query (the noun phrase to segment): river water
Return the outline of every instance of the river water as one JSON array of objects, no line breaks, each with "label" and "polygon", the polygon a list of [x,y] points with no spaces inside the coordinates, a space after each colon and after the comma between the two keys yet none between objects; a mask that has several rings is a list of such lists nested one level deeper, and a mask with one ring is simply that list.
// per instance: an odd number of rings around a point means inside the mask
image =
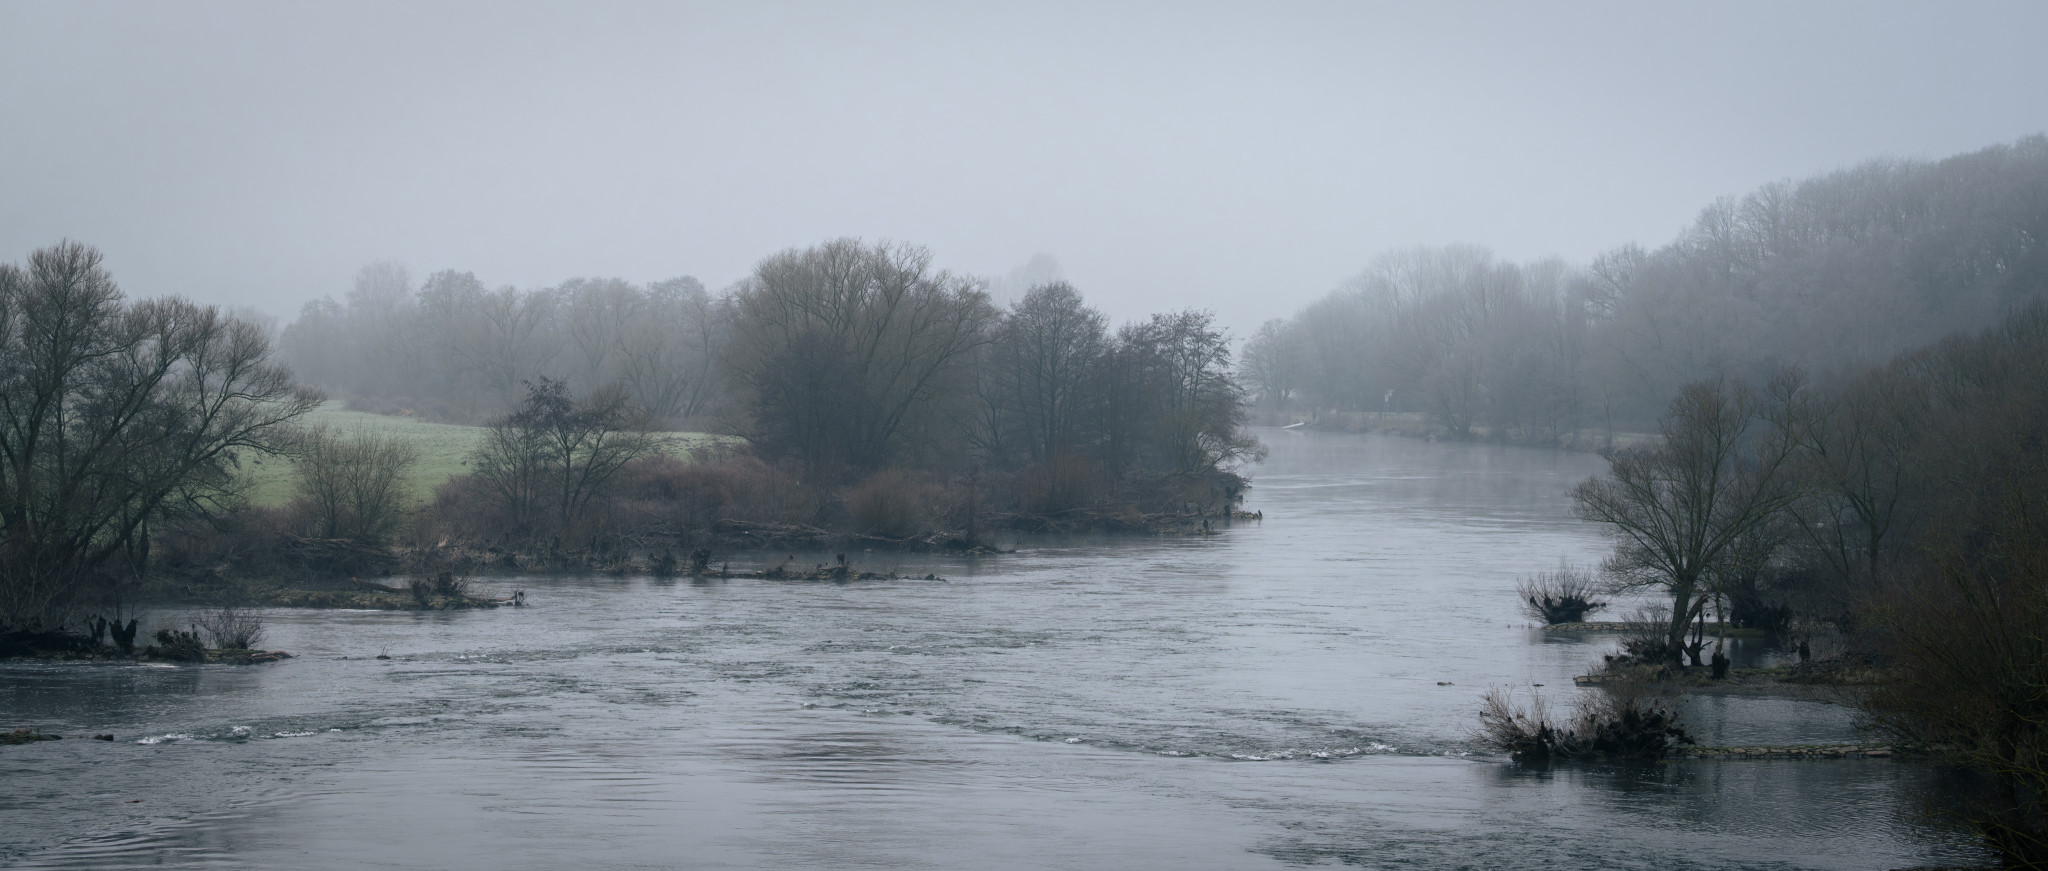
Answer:
[{"label": "river water", "polygon": [[[834,583],[626,578],[483,578],[485,590],[526,589],[533,607],[467,613],[271,612],[269,643],[298,657],[263,667],[0,664],[0,727],[28,725],[74,737],[111,731],[118,741],[67,740],[0,749],[0,866],[27,868],[1249,868],[1336,864],[1373,868],[1892,868],[1976,860],[1966,836],[1927,817],[1920,799],[1938,773],[1911,760],[1710,761],[1528,772],[1485,754],[1469,739],[1479,695],[1494,685],[1570,703],[1572,681],[1613,642],[1547,637],[1515,612],[1515,575],[1601,556],[1599,531],[1569,517],[1566,488],[1602,467],[1597,457],[1556,451],[1269,430],[1250,505],[1266,516],[1212,537],[1024,541],[1018,553],[978,559],[863,553],[857,564],[947,580]],[[1716,697],[1685,712],[1703,743],[1856,741],[1852,712],[1825,702]]]}]

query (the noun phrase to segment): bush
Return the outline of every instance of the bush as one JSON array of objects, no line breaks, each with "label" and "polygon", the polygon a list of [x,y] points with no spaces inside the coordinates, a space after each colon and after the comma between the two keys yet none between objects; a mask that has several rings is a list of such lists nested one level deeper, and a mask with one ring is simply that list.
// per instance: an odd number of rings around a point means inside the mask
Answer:
[{"label": "bush", "polygon": [[181,631],[164,628],[156,633],[158,655],[169,659],[181,661],[205,661],[205,646],[196,632]]},{"label": "bush", "polygon": [[1056,453],[1043,463],[1030,466],[1020,471],[1017,477],[1024,509],[1030,513],[1050,514],[1093,504],[1108,487],[1109,483],[1101,469],[1084,458],[1066,453]]},{"label": "bush", "polygon": [[947,511],[949,499],[945,488],[899,470],[883,470],[846,493],[845,504],[849,519],[856,531],[866,534],[902,538],[927,533]]},{"label": "bush", "polygon": [[200,614],[195,623],[195,635],[204,637],[210,646],[219,649],[251,649],[265,638],[266,630],[259,616],[253,612],[229,606]]},{"label": "bush", "polygon": [[1561,560],[1557,571],[1540,573],[1528,578],[1517,579],[1517,591],[1523,602],[1523,613],[1548,625],[1582,622],[1588,613],[1606,608],[1608,603],[1594,601],[1595,581],[1592,573]]},{"label": "bush", "polygon": [[424,576],[414,578],[410,583],[410,589],[415,597],[424,602],[428,597],[435,596],[450,598],[466,597],[469,592],[468,578],[456,575],[453,571],[439,571],[430,577]]},{"label": "bush", "polygon": [[283,547],[284,535],[299,522],[293,511],[279,507],[246,506],[219,516],[181,519],[165,525],[152,536],[147,568],[153,573],[190,576],[234,572],[283,574],[297,568]]},{"label": "bush", "polygon": [[295,485],[298,496],[295,507],[304,518],[307,536],[379,543],[399,528],[405,516],[406,471],[418,461],[418,449],[399,436],[363,428],[343,436],[323,426],[308,430],[300,440]]},{"label": "bush", "polygon": [[1623,623],[1621,635],[1621,653],[1607,657],[1608,667],[1632,665],[1663,665],[1671,662],[1666,635],[1670,618],[1670,608],[1659,603],[1636,608]]},{"label": "bush", "polygon": [[1584,696],[1568,721],[1554,723],[1541,696],[1534,697],[1527,709],[1516,706],[1508,692],[1496,689],[1485,694],[1480,711],[1478,740],[1489,747],[1508,753],[1518,763],[1541,764],[1556,760],[1599,759],[1614,761],[1653,761],[1662,758],[1677,745],[1694,743],[1669,710],[1640,695],[1625,691]]},{"label": "bush", "polygon": [[814,523],[818,515],[818,502],[814,494],[792,475],[747,453],[697,448],[688,461],[663,453],[638,459],[620,472],[617,490],[622,501],[646,514],[662,518],[678,530],[706,529],[723,520],[777,523]]}]

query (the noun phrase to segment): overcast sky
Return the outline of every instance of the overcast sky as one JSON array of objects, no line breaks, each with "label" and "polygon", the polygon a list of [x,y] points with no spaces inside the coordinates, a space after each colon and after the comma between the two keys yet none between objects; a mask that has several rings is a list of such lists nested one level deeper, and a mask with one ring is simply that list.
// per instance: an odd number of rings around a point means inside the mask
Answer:
[{"label": "overcast sky", "polygon": [[414,270],[469,269],[490,285],[546,286],[577,275],[648,281],[687,273],[722,288],[774,251],[845,235],[923,243],[945,268],[997,277],[1043,252],[1093,301],[1120,319],[1181,305],[1214,308],[1238,334],[1320,296],[1386,248],[1477,242],[1517,260],[1557,254],[1578,261],[1623,242],[1663,243],[1712,198],[1877,157],[1940,157],[2048,130],[2048,3],[1331,4],[865,3],[23,3],[0,0],[0,261],[68,236],[100,246],[125,290],[260,307],[289,318],[306,298],[344,294],[361,264],[393,258]]}]

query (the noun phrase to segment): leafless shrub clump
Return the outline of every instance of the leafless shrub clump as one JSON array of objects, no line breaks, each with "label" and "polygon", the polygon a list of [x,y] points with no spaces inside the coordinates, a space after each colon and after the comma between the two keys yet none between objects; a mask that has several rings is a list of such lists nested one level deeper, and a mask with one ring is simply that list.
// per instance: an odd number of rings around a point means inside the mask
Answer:
[{"label": "leafless shrub clump", "polygon": [[1582,622],[1589,613],[1606,608],[1607,603],[1594,600],[1596,585],[1594,573],[1561,560],[1556,572],[1543,572],[1518,580],[1517,591],[1522,600],[1524,613],[1548,625]]},{"label": "leafless shrub clump", "polygon": [[398,530],[405,520],[406,471],[418,461],[418,450],[398,435],[366,429],[341,434],[321,425],[304,432],[299,441],[299,460],[296,467],[297,510],[304,516],[303,525],[309,535],[319,538],[380,542]]},{"label": "leafless shrub clump", "polygon": [[1659,603],[1635,608],[1623,623],[1621,635],[1621,652],[1617,655],[1608,655],[1606,659],[1608,667],[1662,664],[1669,660],[1666,636],[1670,618],[1670,608]]},{"label": "leafless shrub clump", "polygon": [[908,537],[929,531],[935,520],[945,512],[948,496],[943,487],[923,480],[918,476],[895,470],[886,470],[875,475],[846,493],[845,506],[855,530],[868,534],[897,537]]},{"label": "leafless shrub clump", "polygon": [[801,524],[816,522],[818,497],[787,471],[749,454],[698,447],[687,461],[667,454],[655,454],[635,460],[621,471],[617,489],[626,513],[658,517],[677,528],[691,530],[708,528],[723,520]]},{"label": "leafless shrub clump", "polygon": [[1589,759],[1624,760],[1653,760],[1661,758],[1677,745],[1694,743],[1677,721],[1675,715],[1654,698],[1629,690],[1584,695],[1568,719],[1553,719],[1542,696],[1534,696],[1527,708],[1516,705],[1508,691],[1496,689],[1484,695],[1479,715],[1478,741],[1491,748],[1508,753],[1517,762],[1540,764],[1555,760]]},{"label": "leafless shrub clump", "polygon": [[165,628],[160,628],[155,636],[157,642],[156,651],[159,656],[176,661],[204,662],[206,658],[206,647],[196,631],[182,631]]},{"label": "leafless shrub clump", "polygon": [[1092,504],[1114,485],[1114,481],[1108,473],[1085,457],[1061,451],[1042,462],[1026,467],[1017,476],[1023,508],[1033,513],[1050,514]]},{"label": "leafless shrub clump", "polygon": [[407,589],[422,606],[434,597],[455,598],[466,597],[469,592],[469,583],[467,577],[459,575],[452,571],[443,570],[433,574],[414,577],[409,583]]},{"label": "leafless shrub clump", "polygon": [[265,638],[266,630],[260,617],[254,612],[235,608],[230,606],[203,613],[195,621],[196,633],[206,639],[210,646],[219,649],[251,649]]}]

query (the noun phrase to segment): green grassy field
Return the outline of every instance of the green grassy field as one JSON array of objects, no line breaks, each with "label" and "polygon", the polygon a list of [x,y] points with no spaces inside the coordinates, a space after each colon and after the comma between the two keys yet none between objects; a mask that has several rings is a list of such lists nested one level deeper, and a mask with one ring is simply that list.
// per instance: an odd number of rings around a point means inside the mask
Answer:
[{"label": "green grassy field", "polygon": [[[479,441],[484,428],[426,422],[415,419],[343,410],[339,403],[329,402],[300,419],[307,426],[324,425],[341,435],[364,431],[398,434],[418,450],[418,460],[408,472],[409,485],[415,505],[430,501],[434,488],[452,476],[469,472],[469,456]],[[293,497],[294,465],[286,457],[264,456],[244,465],[244,476],[251,485],[250,498],[253,505],[270,506],[286,503]],[[723,437],[700,433],[659,433],[656,438],[666,452],[685,454],[695,446],[720,441]]]}]

